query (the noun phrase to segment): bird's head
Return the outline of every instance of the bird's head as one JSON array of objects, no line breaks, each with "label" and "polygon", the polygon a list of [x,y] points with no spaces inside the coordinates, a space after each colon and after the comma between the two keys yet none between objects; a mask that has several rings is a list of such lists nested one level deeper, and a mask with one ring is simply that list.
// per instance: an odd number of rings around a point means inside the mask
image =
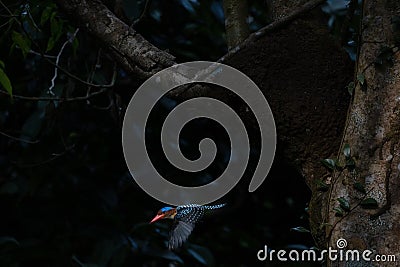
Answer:
[{"label": "bird's head", "polygon": [[173,219],[177,213],[176,208],[168,207],[164,207],[158,211],[156,216],[152,219],[150,223],[156,222],[157,221],[161,219]]}]

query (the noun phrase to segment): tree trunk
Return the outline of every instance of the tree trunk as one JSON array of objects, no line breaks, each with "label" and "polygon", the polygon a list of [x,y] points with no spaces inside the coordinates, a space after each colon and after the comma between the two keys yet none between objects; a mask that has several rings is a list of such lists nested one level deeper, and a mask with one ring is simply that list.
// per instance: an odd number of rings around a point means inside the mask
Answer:
[{"label": "tree trunk", "polygon": [[249,31],[248,22],[247,24],[248,9],[247,0],[224,0],[223,2],[225,18],[226,39],[229,51],[230,50],[235,47],[244,41],[248,36],[250,32]]},{"label": "tree trunk", "polygon": [[308,2],[311,2],[308,0],[267,0],[267,4],[271,13],[271,17],[272,21],[281,19]]},{"label": "tree trunk", "polygon": [[[356,69],[357,75],[353,102],[349,112],[338,163],[332,178],[332,186],[327,206],[327,223],[326,232],[329,246],[336,250],[338,246],[337,241],[342,238],[347,241],[347,246],[343,250],[357,250],[361,253],[364,249],[374,252],[368,257],[375,260],[375,255],[395,255],[400,261],[400,140],[400,56],[398,51],[400,28],[400,2],[396,0],[365,0],[363,9],[362,32],[362,37],[360,41],[360,51]],[[360,261],[355,262],[350,266],[375,266],[373,262]],[[345,266],[345,261],[331,261],[329,266]],[[379,262],[378,266],[398,266],[392,262]]]}]

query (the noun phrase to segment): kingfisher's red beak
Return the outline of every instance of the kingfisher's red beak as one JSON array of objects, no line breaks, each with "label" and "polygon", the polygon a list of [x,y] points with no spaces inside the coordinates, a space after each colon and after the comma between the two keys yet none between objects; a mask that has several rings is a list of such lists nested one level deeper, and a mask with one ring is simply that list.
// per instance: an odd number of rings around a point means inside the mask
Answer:
[{"label": "kingfisher's red beak", "polygon": [[160,218],[161,220],[164,216],[164,214],[159,214],[161,215],[156,215],[151,221],[150,223],[152,223],[159,220]]}]

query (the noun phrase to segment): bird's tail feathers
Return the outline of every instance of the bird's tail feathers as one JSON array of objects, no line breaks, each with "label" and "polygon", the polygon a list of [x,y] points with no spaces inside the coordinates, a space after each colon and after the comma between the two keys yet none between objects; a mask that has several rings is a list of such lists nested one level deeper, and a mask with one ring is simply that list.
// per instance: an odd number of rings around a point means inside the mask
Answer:
[{"label": "bird's tail feathers", "polygon": [[223,207],[227,204],[225,203],[221,204],[207,206],[204,206],[205,209],[210,210],[218,209]]}]

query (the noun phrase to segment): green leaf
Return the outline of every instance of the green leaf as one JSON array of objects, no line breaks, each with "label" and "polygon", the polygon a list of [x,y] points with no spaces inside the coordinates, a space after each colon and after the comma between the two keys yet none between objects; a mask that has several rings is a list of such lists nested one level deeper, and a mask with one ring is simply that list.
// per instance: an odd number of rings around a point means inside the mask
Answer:
[{"label": "green leaf", "polygon": [[72,49],[74,56],[76,56],[77,50],[79,46],[79,42],[77,36],[73,39],[72,44]]},{"label": "green leaf", "polygon": [[3,61],[1,59],[0,62],[0,67],[1,69],[5,69],[5,65]]},{"label": "green leaf", "polygon": [[4,71],[2,70],[4,69],[0,69],[0,83],[2,86],[10,95],[12,98],[12,86],[10,81],[8,77]]},{"label": "green leaf", "polygon": [[357,182],[353,184],[354,189],[355,189],[360,192],[364,194],[366,194],[366,191],[364,185],[358,182]]},{"label": "green leaf", "polygon": [[52,14],[53,8],[53,6],[47,6],[43,11],[41,16],[40,23],[43,26],[50,18]]},{"label": "green leaf", "polygon": [[361,73],[357,75],[357,79],[360,84],[363,85],[364,85],[365,81],[365,77],[363,73]]},{"label": "green leaf", "polygon": [[344,211],[339,207],[335,207],[333,210],[336,212],[335,215],[338,216],[342,217],[344,215]]},{"label": "green leaf", "polygon": [[19,246],[20,245],[18,241],[13,237],[7,236],[1,236],[0,239],[0,246],[7,244],[13,244],[17,246]]},{"label": "green leaf", "polygon": [[99,265],[90,263],[84,263],[79,260],[74,254],[72,257],[72,260],[76,262],[77,263],[79,267],[100,267]]},{"label": "green leaf", "polygon": [[345,144],[343,149],[343,153],[346,158],[349,158],[351,155],[351,151],[350,146],[349,144]]},{"label": "green leaf", "polygon": [[47,45],[46,52],[47,52],[53,49],[55,45],[60,38],[63,32],[62,33],[63,25],[63,21],[59,20],[54,16],[52,15],[50,19],[51,36],[50,37]]},{"label": "green leaf", "polygon": [[31,46],[31,41],[23,35],[22,34],[15,31],[13,31],[12,35],[12,39],[15,45],[16,43],[23,53],[24,59],[30,50]]},{"label": "green leaf", "polygon": [[35,112],[31,113],[31,114],[26,120],[23,126],[22,127],[21,138],[34,139],[37,137],[40,131],[41,130],[45,115],[45,111],[43,110],[36,110]]},{"label": "green leaf", "polygon": [[316,180],[317,186],[317,190],[321,191],[325,191],[324,192],[328,190],[329,189],[329,185],[322,181],[323,180],[318,179]]},{"label": "green leaf", "polygon": [[355,88],[355,84],[354,82],[350,82],[346,87],[350,95],[354,95],[353,94]]},{"label": "green leaf", "polygon": [[12,182],[5,182],[0,188],[0,194],[10,194],[8,195],[16,194],[18,191],[19,190],[18,185]]},{"label": "green leaf", "polygon": [[188,253],[200,263],[206,266],[213,266],[215,265],[215,261],[213,256],[211,252],[207,248],[200,246],[191,244],[187,250]]},{"label": "green leaf", "polygon": [[355,162],[353,158],[347,158],[346,161],[346,166],[350,168],[350,169],[354,169],[356,163]]},{"label": "green leaf", "polygon": [[165,259],[172,261],[175,261],[182,264],[184,263],[181,257],[178,256],[178,255],[171,251],[167,250],[162,250],[158,248],[152,247],[153,248],[146,249],[143,253],[153,257],[157,257]]},{"label": "green leaf", "polygon": [[336,161],[332,159],[323,159],[322,162],[322,164],[326,167],[331,170],[334,170],[336,165]]},{"label": "green leaf", "polygon": [[53,49],[55,45],[56,41],[53,37],[50,37],[48,41],[47,48],[46,47],[46,52],[47,52]]},{"label": "green leaf", "polygon": [[374,209],[378,207],[378,202],[373,198],[367,198],[363,200],[360,204],[363,208],[368,209]]},{"label": "green leaf", "polygon": [[57,19],[56,17],[52,17],[50,21],[50,25],[51,35],[54,36],[61,35],[61,33],[60,33],[63,27],[63,25],[62,21]]},{"label": "green leaf", "polygon": [[299,226],[297,227],[291,228],[290,230],[292,231],[304,233],[310,233],[310,230],[307,229],[301,226]]},{"label": "green leaf", "polygon": [[346,211],[350,211],[350,205],[349,203],[345,198],[341,197],[337,199],[340,204],[341,209],[345,210]]}]

